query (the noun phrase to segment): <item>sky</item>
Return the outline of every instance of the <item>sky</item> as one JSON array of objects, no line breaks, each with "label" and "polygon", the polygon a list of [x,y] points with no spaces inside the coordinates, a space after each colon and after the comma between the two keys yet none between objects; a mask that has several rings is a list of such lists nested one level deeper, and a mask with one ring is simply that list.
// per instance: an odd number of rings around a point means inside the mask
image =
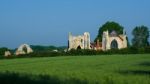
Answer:
[{"label": "sky", "polygon": [[92,42],[95,39],[98,33],[99,27],[101,26],[108,21],[114,21],[118,23],[123,26],[127,33],[128,37],[131,41],[132,37],[131,33],[135,26],[139,26],[144,25],[150,28],[150,0],[0,0],[0,47],[16,48],[25,43],[31,45],[43,45],[47,46],[51,45],[58,46],[67,46],[68,34],[70,31],[74,35],[79,35],[84,33],[85,32],[90,32]]}]

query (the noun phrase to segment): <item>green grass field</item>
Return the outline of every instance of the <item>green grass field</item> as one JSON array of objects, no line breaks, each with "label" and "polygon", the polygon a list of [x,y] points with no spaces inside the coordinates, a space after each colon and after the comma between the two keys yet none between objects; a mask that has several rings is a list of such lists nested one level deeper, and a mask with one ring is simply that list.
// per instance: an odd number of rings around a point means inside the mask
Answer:
[{"label": "green grass field", "polygon": [[69,84],[150,84],[150,54],[139,54],[137,55],[109,55],[103,56],[105,55],[95,56],[71,56],[55,57],[51,57],[31,58],[26,58],[6,59],[1,59],[0,62],[0,83],[3,84],[5,83],[10,84],[34,84],[32,83],[41,84]]}]

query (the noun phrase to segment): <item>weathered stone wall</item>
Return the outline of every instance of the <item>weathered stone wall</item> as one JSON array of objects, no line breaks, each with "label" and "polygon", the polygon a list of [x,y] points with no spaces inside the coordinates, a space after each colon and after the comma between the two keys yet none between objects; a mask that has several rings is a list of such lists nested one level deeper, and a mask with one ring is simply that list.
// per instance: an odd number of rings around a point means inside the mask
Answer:
[{"label": "weathered stone wall", "polygon": [[68,50],[81,48],[82,49],[90,49],[90,34],[87,32],[86,31],[83,35],[75,36],[73,36],[70,32],[69,35],[69,40],[68,43],[69,41],[68,46],[69,46]]},{"label": "weathered stone wall", "polygon": [[[30,46],[26,44],[22,44],[17,50],[15,54],[17,55],[26,54],[32,53],[33,51],[30,47]],[[26,52],[22,49],[26,48],[27,50],[27,52]]]},{"label": "weathered stone wall", "polygon": [[105,50],[103,51],[111,49],[111,44],[114,39],[117,43],[118,47],[118,49],[126,48],[127,46],[127,42],[126,35],[122,34],[124,35],[112,36],[110,36],[108,32],[109,31],[105,31],[103,32],[102,45],[102,50]]}]

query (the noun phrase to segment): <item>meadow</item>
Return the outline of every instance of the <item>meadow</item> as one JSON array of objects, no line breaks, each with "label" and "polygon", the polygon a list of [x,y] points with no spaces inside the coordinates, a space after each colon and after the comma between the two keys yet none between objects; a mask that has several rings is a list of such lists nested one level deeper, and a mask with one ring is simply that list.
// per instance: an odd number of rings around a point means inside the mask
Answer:
[{"label": "meadow", "polygon": [[150,54],[132,54],[128,55],[103,55],[83,56],[70,56],[50,57],[25,58],[5,59],[0,59],[0,83],[3,84],[150,84]]}]

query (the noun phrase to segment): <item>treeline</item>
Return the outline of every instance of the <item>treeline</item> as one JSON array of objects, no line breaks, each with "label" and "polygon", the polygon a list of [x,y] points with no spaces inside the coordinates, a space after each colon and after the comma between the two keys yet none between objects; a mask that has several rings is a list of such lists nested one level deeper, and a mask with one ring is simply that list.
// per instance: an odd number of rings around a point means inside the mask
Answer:
[{"label": "treeline", "polygon": [[13,55],[9,57],[0,56],[2,57],[0,58],[19,58],[32,57],[30,58],[35,57],[52,57],[67,56],[87,56],[100,55],[98,56],[102,55],[106,55],[119,54],[126,54],[124,55],[129,54],[150,54],[150,47],[140,48],[132,47],[128,47],[130,48],[119,49],[121,50],[117,49],[112,49],[107,51],[103,51],[87,50],[81,50],[83,49],[75,50],[73,49],[67,52],[61,51],[56,52],[54,51],[39,51],[41,52],[37,51],[39,52],[36,51],[30,54],[21,55],[17,56]]},{"label": "treeline", "polygon": [[64,51],[64,49],[68,48],[65,46],[55,47],[57,46],[47,46],[35,45],[30,45],[30,46],[35,52],[48,51],[58,50],[59,51]]},{"label": "treeline", "polygon": [[[53,52],[56,52],[56,51],[63,52],[66,49],[68,48],[65,46],[56,47],[56,46],[41,46],[41,45],[30,45],[30,47],[33,49],[34,53],[31,54],[27,54],[27,55],[32,55],[33,56],[33,55],[39,56],[39,55],[44,54],[46,55],[49,54],[50,55],[53,54]],[[11,57],[17,57],[15,56],[15,52],[16,52],[17,48],[16,49],[9,49],[5,47],[0,48],[0,56],[2,58],[4,57],[5,51],[10,51],[11,54]],[[23,56],[25,56],[24,54]],[[57,50],[55,51],[55,50]],[[21,56],[21,55],[20,56]]]}]

